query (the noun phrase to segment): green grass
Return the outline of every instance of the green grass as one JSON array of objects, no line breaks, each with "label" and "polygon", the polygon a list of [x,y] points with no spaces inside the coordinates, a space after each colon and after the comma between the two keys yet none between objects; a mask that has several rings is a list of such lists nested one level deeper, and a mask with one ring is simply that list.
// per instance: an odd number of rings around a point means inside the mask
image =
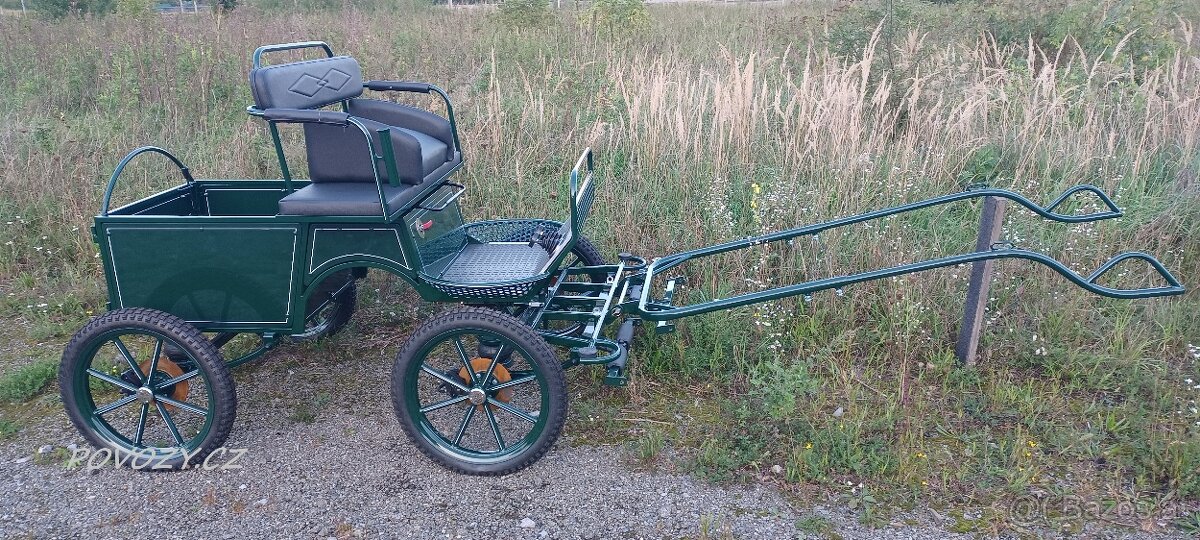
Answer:
[{"label": "green grass", "polygon": [[0,401],[25,401],[39,394],[48,387],[57,375],[59,361],[55,359],[41,359],[20,367],[0,377]]},{"label": "green grass", "polygon": [[7,419],[0,419],[0,439],[5,439],[9,438],[20,431],[21,427],[18,423]]},{"label": "green grass", "polygon": [[[1003,237],[1061,258],[1084,274],[1124,249],[1156,253],[1189,287],[1200,272],[1200,140],[1200,72],[1195,63],[1200,12],[1194,2],[968,1],[930,3],[898,1],[652,6],[646,29],[627,33],[594,27],[575,11],[556,12],[536,27],[512,28],[486,9],[454,10],[406,4],[401,18],[360,3],[293,3],[251,2],[222,17],[199,16],[46,20],[0,18],[0,118],[7,126],[0,139],[0,318],[25,342],[65,342],[86,316],[104,309],[103,275],[88,229],[113,166],[128,150],[151,142],[177,152],[201,178],[276,178],[279,174],[266,130],[245,115],[249,53],[259,45],[312,36],[362,60],[367,77],[429,80],[452,94],[469,165],[460,175],[468,218],[563,215],[562,178],[583,146],[594,146],[602,182],[587,233],[610,255],[626,250],[652,256],[954,191],[981,180],[1047,201],[1072,184],[1089,181],[1114,194],[1127,216],[1095,225],[1059,226],[1010,210]],[[1106,502],[1142,492],[1200,505],[1200,363],[1197,293],[1170,299],[1116,301],[1085,295],[1045,269],[1005,261],[997,265],[978,367],[958,368],[952,354],[968,269],[954,268],[751,307],[682,320],[675,335],[637,337],[628,390],[597,389],[599,375],[573,374],[570,437],[579,444],[625,442],[634,456],[655,463],[673,446],[678,467],[714,481],[749,480],[778,464],[787,488],[820,490],[879,519],[906,507],[988,508],[1048,489]],[[689,282],[675,298],[692,303],[796,280],[879,267],[971,249],[979,206],[964,204],[681,267]],[[120,203],[176,183],[176,174],[153,160],[131,167],[115,195]],[[5,395],[35,396],[52,376],[52,367],[38,363],[3,375]],[[398,297],[399,282],[374,275],[360,298],[364,306]],[[351,331],[378,337],[399,305],[357,320]],[[992,512],[968,525],[977,531],[1003,527],[1004,514]],[[1149,274],[1132,264],[1117,284],[1144,285]],[[291,129],[286,146],[303,174],[299,134]],[[296,406],[294,421],[314,422],[322,407]]]},{"label": "green grass", "polygon": [[289,419],[296,422],[306,424],[311,424],[315,422],[317,417],[324,408],[329,404],[332,399],[331,393],[321,392],[316,395],[313,399],[300,401],[295,404],[293,408],[293,412],[289,415]]}]

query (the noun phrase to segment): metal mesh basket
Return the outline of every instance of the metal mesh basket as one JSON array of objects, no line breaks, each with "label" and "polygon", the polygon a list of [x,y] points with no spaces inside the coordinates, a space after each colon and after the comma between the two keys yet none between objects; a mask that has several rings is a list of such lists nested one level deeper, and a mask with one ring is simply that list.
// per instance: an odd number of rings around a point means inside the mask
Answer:
[{"label": "metal mesh basket", "polygon": [[465,226],[466,232],[473,240],[484,243],[493,242],[528,242],[532,237],[533,233],[539,225],[550,231],[559,226],[558,222],[547,220],[531,219],[523,220],[501,220],[473,223]]},{"label": "metal mesh basket", "polygon": [[421,254],[423,261],[434,261],[455,253],[460,253],[439,278],[423,276],[424,281],[450,298],[463,301],[516,300],[537,292],[536,287],[549,277],[546,273],[530,274],[541,269],[548,257],[543,250],[516,244],[486,248],[486,244],[510,242],[528,242],[539,225],[551,231],[562,225],[555,221],[535,219],[520,220],[496,220],[469,224],[426,245]]}]

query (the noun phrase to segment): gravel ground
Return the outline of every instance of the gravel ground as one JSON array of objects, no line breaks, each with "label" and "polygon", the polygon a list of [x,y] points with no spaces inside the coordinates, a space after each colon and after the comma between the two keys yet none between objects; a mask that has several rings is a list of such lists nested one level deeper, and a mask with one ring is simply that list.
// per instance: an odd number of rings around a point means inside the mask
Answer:
[{"label": "gravel ground", "polygon": [[[950,522],[930,511],[918,511],[894,517],[891,526],[873,530],[858,523],[855,515],[840,505],[800,508],[768,484],[715,485],[685,476],[636,468],[623,446],[571,446],[572,421],[568,421],[566,435],[546,457],[530,468],[502,479],[461,476],[437,467],[418,453],[400,431],[387,394],[388,352],[379,352],[380,358],[349,358],[335,346],[318,346],[273,352],[262,364],[237,370],[239,416],[226,447],[249,450],[233,464],[240,469],[152,473],[107,467],[97,470],[65,469],[61,458],[34,455],[41,446],[85,445],[58,408],[0,445],[0,517],[0,538],[106,538],[145,537],[150,530],[155,538],[675,538],[705,536],[716,538],[812,538],[797,523],[817,521],[835,538],[971,538],[946,532]],[[311,423],[295,420],[296,411],[323,401]],[[1100,531],[1084,537],[1127,537],[1128,531]]]}]

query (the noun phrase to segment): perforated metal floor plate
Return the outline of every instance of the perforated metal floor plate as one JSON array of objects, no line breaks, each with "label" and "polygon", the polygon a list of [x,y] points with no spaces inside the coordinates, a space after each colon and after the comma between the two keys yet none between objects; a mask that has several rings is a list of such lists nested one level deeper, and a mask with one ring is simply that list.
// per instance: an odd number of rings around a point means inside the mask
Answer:
[{"label": "perforated metal floor plate", "polygon": [[525,243],[490,243],[486,244],[468,244],[447,267],[440,279],[446,281],[460,283],[496,283],[530,277],[539,273],[549,258],[549,254],[539,246],[530,247]]}]

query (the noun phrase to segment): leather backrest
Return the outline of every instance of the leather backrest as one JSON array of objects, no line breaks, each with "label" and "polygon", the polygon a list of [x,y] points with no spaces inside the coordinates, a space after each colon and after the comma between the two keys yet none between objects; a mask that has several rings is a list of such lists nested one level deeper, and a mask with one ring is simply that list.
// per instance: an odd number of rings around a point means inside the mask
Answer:
[{"label": "leather backrest", "polygon": [[363,89],[361,70],[356,60],[346,56],[334,57],[261,67],[250,71],[250,85],[255,104],[259,109],[280,108],[311,109],[317,108],[359,96]]}]

